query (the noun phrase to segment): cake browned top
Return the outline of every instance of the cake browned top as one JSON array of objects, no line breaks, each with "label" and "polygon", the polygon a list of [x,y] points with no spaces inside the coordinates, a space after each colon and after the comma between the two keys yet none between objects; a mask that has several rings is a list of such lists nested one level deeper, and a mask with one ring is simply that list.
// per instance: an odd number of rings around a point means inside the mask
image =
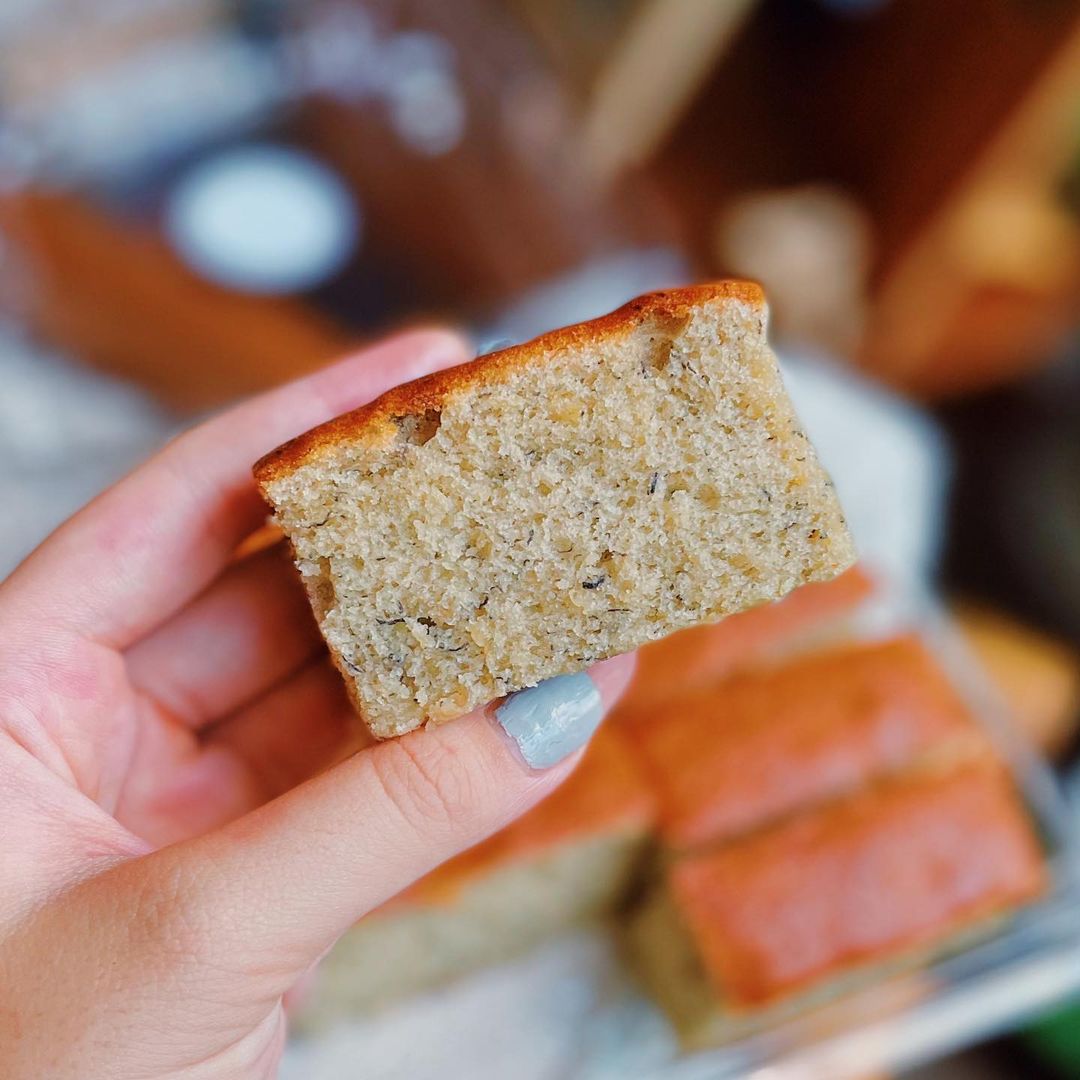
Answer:
[{"label": "cake browned top", "polygon": [[472,361],[395,387],[371,402],[305,432],[267,454],[256,463],[253,470],[257,482],[262,486],[317,458],[322,450],[346,441],[377,442],[393,436],[398,430],[393,418],[439,410],[456,391],[503,380],[509,374],[532,363],[543,362],[556,351],[569,346],[592,344],[603,338],[613,338],[628,333],[647,320],[683,318],[697,306],[712,301],[734,299],[765,311],[765,297],[760,287],[752,282],[729,280],[653,292],[634,299],[613,312],[593,320],[557,329],[524,343],[478,357]]},{"label": "cake browned top", "polygon": [[834,578],[801,586],[778,601],[762,604],[717,622],[682,630],[641,648],[633,682],[619,704],[616,721],[629,726],[651,727],[657,709],[676,699],[717,686],[723,680],[738,672],[769,664],[830,632],[846,617],[852,615],[874,593],[875,583],[865,568],[857,564]]},{"label": "cake browned top", "polygon": [[1037,838],[1004,770],[984,760],[947,773],[915,776],[862,793],[708,853],[682,860],[671,870],[674,901],[696,943],[704,968],[724,1002],[732,1008],[762,1005],[850,967],[923,948],[953,932],[1035,898],[1045,886],[1046,872]]},{"label": "cake browned top", "polygon": [[708,691],[676,696],[647,712],[650,722],[637,724],[635,732],[644,758],[658,787],[662,830],[666,843],[682,849],[740,834],[879,777],[909,767],[931,753],[979,753],[984,742],[966,707],[926,648],[913,636],[880,643],[849,646],[814,655],[776,669],[744,674]]}]

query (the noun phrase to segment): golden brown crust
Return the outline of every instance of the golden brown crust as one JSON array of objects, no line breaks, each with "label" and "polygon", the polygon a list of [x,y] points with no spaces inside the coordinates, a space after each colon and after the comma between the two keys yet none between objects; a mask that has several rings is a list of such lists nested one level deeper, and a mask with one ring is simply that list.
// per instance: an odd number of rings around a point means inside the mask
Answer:
[{"label": "golden brown crust", "polygon": [[714,688],[685,695],[675,694],[664,704],[653,707],[635,730],[637,746],[658,790],[662,837],[673,848],[688,849],[742,834],[938,755],[974,756],[983,753],[986,745],[966,707],[925,646],[916,637],[902,637],[886,642],[848,646],[808,656],[779,668],[742,674]]},{"label": "golden brown crust", "polygon": [[439,409],[454,391],[501,381],[506,375],[568,346],[593,344],[600,338],[624,335],[648,319],[680,319],[702,304],[720,301],[737,301],[765,310],[765,297],[759,285],[750,282],[730,280],[654,292],[637,298],[609,314],[590,321],[554,330],[533,340],[421,378],[392,389],[370,403],[327,422],[287,442],[260,459],[252,468],[257,482],[263,487],[312,460],[321,451],[345,441],[374,441],[393,428],[392,418]]},{"label": "golden brown crust", "polygon": [[995,762],[979,761],[945,774],[916,776],[868,790],[712,852],[682,860],[673,868],[670,882],[674,897],[698,948],[703,966],[727,1009],[759,1007],[853,967],[926,948],[956,932],[1037,897],[1046,887],[1046,872],[1038,839],[1005,770]]}]

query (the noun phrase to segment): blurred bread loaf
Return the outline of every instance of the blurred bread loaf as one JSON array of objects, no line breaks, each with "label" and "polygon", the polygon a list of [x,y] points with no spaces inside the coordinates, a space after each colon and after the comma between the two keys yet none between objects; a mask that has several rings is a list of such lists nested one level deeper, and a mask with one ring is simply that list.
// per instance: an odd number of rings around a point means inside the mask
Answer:
[{"label": "blurred bread loaf", "polygon": [[1046,886],[1046,869],[1037,835],[1002,766],[986,757],[941,768],[930,768],[893,779],[716,848],[675,860],[632,928],[631,938],[642,974],[671,1017],[686,1045],[695,1047],[739,1037],[790,1014],[811,995],[818,1004],[884,969],[914,966],[986,932],[1009,911],[1038,897]]},{"label": "blurred bread loaf", "polygon": [[404,386],[281,447],[256,465],[255,476],[290,541],[326,640],[365,721],[378,738],[399,735],[429,721],[445,720],[514,690],[783,595],[800,584],[832,578],[853,562],[853,550],[835,494],[791,408],[765,334],[766,309],[761,291],[751,284],[728,282],[650,294],[599,320],[567,328]]},{"label": "blurred bread loaf", "polygon": [[991,748],[965,705],[925,647],[913,636],[878,643],[846,645],[778,666],[744,673],[708,690],[692,692],[646,710],[633,728],[636,744],[659,797],[660,836],[670,849],[683,850],[732,838],[888,776],[919,766],[927,759],[952,760],[989,754]]}]

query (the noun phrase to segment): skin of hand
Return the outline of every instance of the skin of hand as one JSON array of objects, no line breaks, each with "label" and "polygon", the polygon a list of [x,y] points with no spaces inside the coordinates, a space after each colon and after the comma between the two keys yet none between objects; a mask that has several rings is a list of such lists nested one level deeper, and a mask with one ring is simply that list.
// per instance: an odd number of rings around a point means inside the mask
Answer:
[{"label": "skin of hand", "polygon": [[[251,479],[250,463],[283,440],[413,378],[469,358],[457,336],[433,329],[400,335],[282,389],[260,396],[187,432],[60,527],[0,587],[0,1071],[7,1080],[272,1077],[287,1031],[283,1000],[350,924],[441,862],[498,829],[554,789],[573,768],[578,754],[544,771],[529,770],[487,708],[440,727],[372,746],[360,734],[281,544],[238,558],[237,547],[265,521],[266,511]],[[632,676],[632,658],[616,658],[590,671],[608,707]]]}]

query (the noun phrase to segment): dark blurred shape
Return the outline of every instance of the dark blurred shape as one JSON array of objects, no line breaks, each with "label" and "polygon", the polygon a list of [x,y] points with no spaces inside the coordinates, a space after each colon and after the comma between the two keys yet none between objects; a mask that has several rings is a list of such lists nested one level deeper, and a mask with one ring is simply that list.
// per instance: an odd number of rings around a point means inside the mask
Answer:
[{"label": "dark blurred shape", "polygon": [[865,367],[896,385],[935,398],[1007,381],[1046,362],[1063,339],[1080,298],[1080,264],[1077,225],[1060,200],[1061,180],[1077,154],[1076,104],[1080,99],[1080,7],[1060,0],[1031,5],[1010,0],[964,0],[944,6],[931,0],[908,0],[851,19],[796,0],[768,0],[756,10],[671,132],[655,163],[655,172],[684,217],[686,243],[707,263],[712,221],[739,197],[809,183],[833,184],[848,193],[873,221],[875,252],[867,327],[859,354]]},{"label": "dark blurred shape", "polygon": [[893,0],[817,0],[823,7],[842,15],[857,17],[875,13],[884,7]]},{"label": "dark blurred shape", "polygon": [[455,72],[468,120],[459,143],[441,155],[404,154],[395,133],[374,110],[324,93],[307,102],[295,121],[301,139],[341,171],[369,209],[369,243],[374,257],[406,267],[414,289],[442,308],[493,314],[499,305],[532,285],[574,268],[589,259],[664,240],[667,232],[658,206],[642,189],[601,194],[588,183],[575,148],[573,111],[554,75],[520,25],[489,3],[467,0],[450,6],[436,2],[407,5],[386,2],[369,5],[373,13],[406,12],[399,25],[403,34],[422,28],[446,43],[456,57]]},{"label": "dark blurred shape", "polygon": [[1080,1001],[1076,1001],[1047,1015],[1026,1031],[1025,1041],[1051,1073],[1062,1080],[1072,1080],[1080,1074]]},{"label": "dark blurred shape", "polygon": [[588,175],[595,183],[608,187],[629,170],[644,164],[656,151],[701,84],[733,42],[746,17],[756,7],[756,0],[726,0],[723,4],[706,0],[647,0],[635,7],[633,17],[614,41],[590,88],[582,120],[581,149]]},{"label": "dark blurred shape", "polygon": [[956,473],[944,570],[948,584],[968,594],[984,597],[1040,626],[1080,644],[1080,423],[1080,353],[1074,347],[1040,375],[1017,388],[974,397],[941,410],[956,450]]},{"label": "dark blurred shape", "polygon": [[641,5],[637,0],[508,0],[508,5],[520,18],[552,60],[560,76],[575,97],[584,100],[596,78],[598,70],[611,54],[613,44],[622,37]]},{"label": "dark blurred shape", "polygon": [[[640,183],[601,193],[586,181],[574,138],[575,118],[553,69],[520,23],[491,1],[465,0],[450,7],[433,0],[329,0],[234,4],[161,2],[175,17],[100,18],[81,9],[68,27],[47,18],[0,38],[0,56],[14,56],[37,37],[73,61],[53,65],[50,79],[21,61],[0,82],[9,111],[0,121],[0,226],[19,272],[1,304],[27,321],[34,331],[94,363],[139,379],[178,405],[202,405],[290,377],[340,352],[355,338],[419,318],[484,323],[526,290],[593,261],[664,242],[664,215]],[[308,154],[342,180],[363,227],[360,245],[343,265],[269,302],[205,280],[200,271],[248,290],[249,286],[219,272],[228,251],[198,253],[175,233],[183,258],[163,240],[162,223],[178,184],[255,141],[273,144],[283,154]],[[318,242],[316,216],[297,205],[281,221],[294,257]],[[265,236],[243,236],[238,212],[218,225],[215,240],[270,255]],[[267,190],[252,187],[247,217]]]}]

